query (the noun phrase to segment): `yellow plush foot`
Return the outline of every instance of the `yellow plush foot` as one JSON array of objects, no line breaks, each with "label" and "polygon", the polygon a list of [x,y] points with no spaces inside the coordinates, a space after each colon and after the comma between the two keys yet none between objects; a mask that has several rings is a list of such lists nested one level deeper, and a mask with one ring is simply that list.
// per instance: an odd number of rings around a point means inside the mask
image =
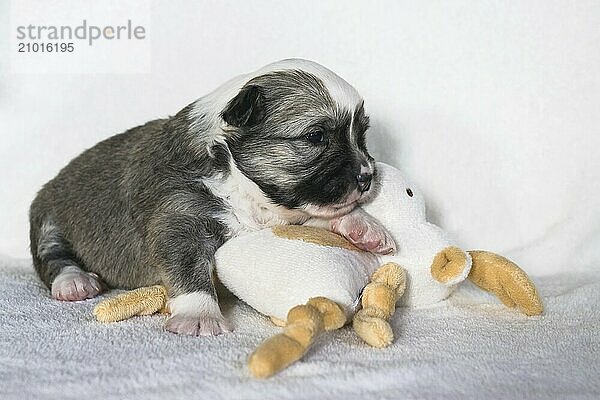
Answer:
[{"label": "yellow plush foot", "polygon": [[518,267],[515,263],[497,254],[485,251],[469,251],[472,258],[472,267],[468,277],[471,281],[484,290],[494,293],[507,307],[516,307],[523,313],[530,316],[535,315],[540,315],[543,311],[543,305],[534,285],[525,272]]},{"label": "yellow plush foot", "polygon": [[387,284],[391,288],[395,291],[396,302],[402,295],[406,288],[406,274],[403,268],[395,263],[389,262],[378,268],[371,276],[371,282]]},{"label": "yellow plush foot", "polygon": [[253,377],[262,379],[270,377],[302,357],[306,351],[306,347],[292,338],[283,334],[279,334],[263,342],[257,350],[251,354],[248,363],[249,370]]},{"label": "yellow plush foot", "polygon": [[404,270],[398,265],[394,263],[387,263],[378,269],[371,277],[371,282],[364,288],[362,296],[362,309],[357,312],[353,320],[353,327],[356,332],[365,342],[374,347],[380,348],[389,346],[392,342],[394,338],[392,329],[388,322],[395,310],[395,304],[404,291],[406,286],[406,276]]},{"label": "yellow plush foot", "polygon": [[466,253],[458,247],[447,247],[436,254],[431,266],[431,275],[438,281],[444,284],[452,284],[465,278],[467,271],[465,270],[468,266],[468,258]]},{"label": "yellow plush foot", "polygon": [[373,308],[364,308],[358,311],[353,320],[353,328],[358,335],[360,337],[369,345],[376,348],[383,348],[389,346],[393,341],[394,337],[392,329],[387,319],[381,316],[377,316],[378,310],[372,307]]},{"label": "yellow plush foot", "polygon": [[323,327],[325,331],[330,331],[338,329],[345,325],[347,318],[345,313],[339,305],[328,298],[322,297],[316,297],[310,299],[307,304],[317,309],[321,313],[323,321]]},{"label": "yellow plush foot", "polygon": [[250,372],[255,378],[266,378],[275,374],[303,356],[316,337],[325,330],[332,330],[343,326],[346,320],[345,313],[337,303],[325,298],[320,297],[311,299],[306,305],[296,306],[289,311],[285,327],[283,332],[267,340],[260,345],[249,358],[248,364]]},{"label": "yellow plush foot", "polygon": [[157,286],[144,287],[123,293],[113,298],[102,301],[94,308],[93,313],[98,321],[103,322],[115,322],[127,319],[137,315],[148,315],[165,310],[167,298],[167,292],[164,286],[156,285]]}]

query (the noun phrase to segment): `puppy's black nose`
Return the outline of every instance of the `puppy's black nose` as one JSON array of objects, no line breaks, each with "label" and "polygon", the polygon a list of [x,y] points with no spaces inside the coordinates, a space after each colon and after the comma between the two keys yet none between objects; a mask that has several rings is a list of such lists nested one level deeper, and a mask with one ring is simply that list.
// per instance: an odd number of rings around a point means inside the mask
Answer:
[{"label": "puppy's black nose", "polygon": [[370,173],[362,173],[358,175],[357,174],[356,180],[357,178],[357,186],[358,190],[362,193],[368,191],[371,185],[372,178],[372,174]]}]

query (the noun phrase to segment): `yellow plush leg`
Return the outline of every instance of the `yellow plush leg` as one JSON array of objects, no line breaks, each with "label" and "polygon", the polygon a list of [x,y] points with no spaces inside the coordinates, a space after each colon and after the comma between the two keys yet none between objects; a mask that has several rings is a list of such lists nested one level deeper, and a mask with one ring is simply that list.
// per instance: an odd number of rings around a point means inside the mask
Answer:
[{"label": "yellow plush leg", "polygon": [[102,301],[94,308],[93,313],[98,321],[103,322],[115,322],[127,319],[137,315],[149,315],[160,311],[165,312],[166,310],[167,292],[164,286],[156,285],[157,286],[144,287],[123,293],[113,298]]},{"label": "yellow plush leg", "polygon": [[392,263],[387,263],[379,268],[371,277],[371,282],[364,288],[362,296],[362,309],[355,314],[353,321],[353,327],[356,332],[365,342],[374,347],[381,348],[386,347],[392,343],[394,337],[389,321],[395,310],[395,304],[404,291],[406,286],[406,277],[405,272],[398,264]]},{"label": "yellow plush leg", "polygon": [[534,285],[524,271],[519,268],[516,264],[502,256],[490,252],[482,251],[469,251],[472,258],[472,267],[468,277],[471,281],[484,290],[494,293],[507,307],[515,307],[528,316],[539,315],[543,312],[543,306],[540,298]]},{"label": "yellow plush leg", "polygon": [[322,332],[337,329],[343,326],[346,321],[346,315],[339,305],[327,298],[317,297],[309,300],[307,304],[294,307],[288,313],[286,325],[283,332],[263,342],[250,357],[248,362],[249,370],[254,377],[261,378],[266,378],[275,374],[303,356],[316,337]]}]

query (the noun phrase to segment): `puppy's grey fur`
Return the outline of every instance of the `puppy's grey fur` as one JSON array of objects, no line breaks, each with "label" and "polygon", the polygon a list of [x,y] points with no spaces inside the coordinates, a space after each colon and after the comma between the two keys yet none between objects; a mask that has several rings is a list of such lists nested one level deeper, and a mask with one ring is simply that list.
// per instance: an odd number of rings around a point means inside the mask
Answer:
[{"label": "puppy's grey fur", "polygon": [[[365,148],[365,135],[368,125],[361,98],[350,85],[320,65],[302,60],[284,60],[247,75],[234,78],[212,93],[187,106],[173,117],[153,121],[103,141],[74,159],[38,193],[30,208],[30,240],[34,265],[43,282],[50,287],[64,269],[95,273],[110,287],[130,288],[154,284],[166,284],[170,295],[172,316],[166,326],[170,331],[192,334],[217,334],[228,329],[218,309],[213,279],[214,252],[229,238],[240,233],[278,224],[303,223],[333,227],[332,221],[344,217],[373,191],[357,183],[357,177],[375,175],[372,159]],[[386,251],[394,245],[384,231],[375,227],[371,230],[381,246],[372,248],[372,240],[361,240],[348,232],[340,232],[369,250]],[[93,295],[76,280],[72,285],[82,292],[65,299],[82,299]]]}]

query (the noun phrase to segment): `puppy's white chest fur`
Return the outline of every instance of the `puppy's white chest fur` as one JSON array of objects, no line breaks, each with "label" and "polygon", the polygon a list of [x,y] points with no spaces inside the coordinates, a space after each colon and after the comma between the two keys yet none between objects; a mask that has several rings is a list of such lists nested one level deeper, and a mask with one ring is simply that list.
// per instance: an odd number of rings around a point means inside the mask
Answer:
[{"label": "puppy's white chest fur", "polygon": [[273,204],[269,200],[255,183],[242,174],[232,162],[229,175],[219,174],[202,180],[203,184],[217,197],[221,199],[227,207],[214,217],[225,223],[228,228],[230,238],[240,234],[278,225],[293,224],[303,224],[309,217],[299,211],[289,210]]}]

